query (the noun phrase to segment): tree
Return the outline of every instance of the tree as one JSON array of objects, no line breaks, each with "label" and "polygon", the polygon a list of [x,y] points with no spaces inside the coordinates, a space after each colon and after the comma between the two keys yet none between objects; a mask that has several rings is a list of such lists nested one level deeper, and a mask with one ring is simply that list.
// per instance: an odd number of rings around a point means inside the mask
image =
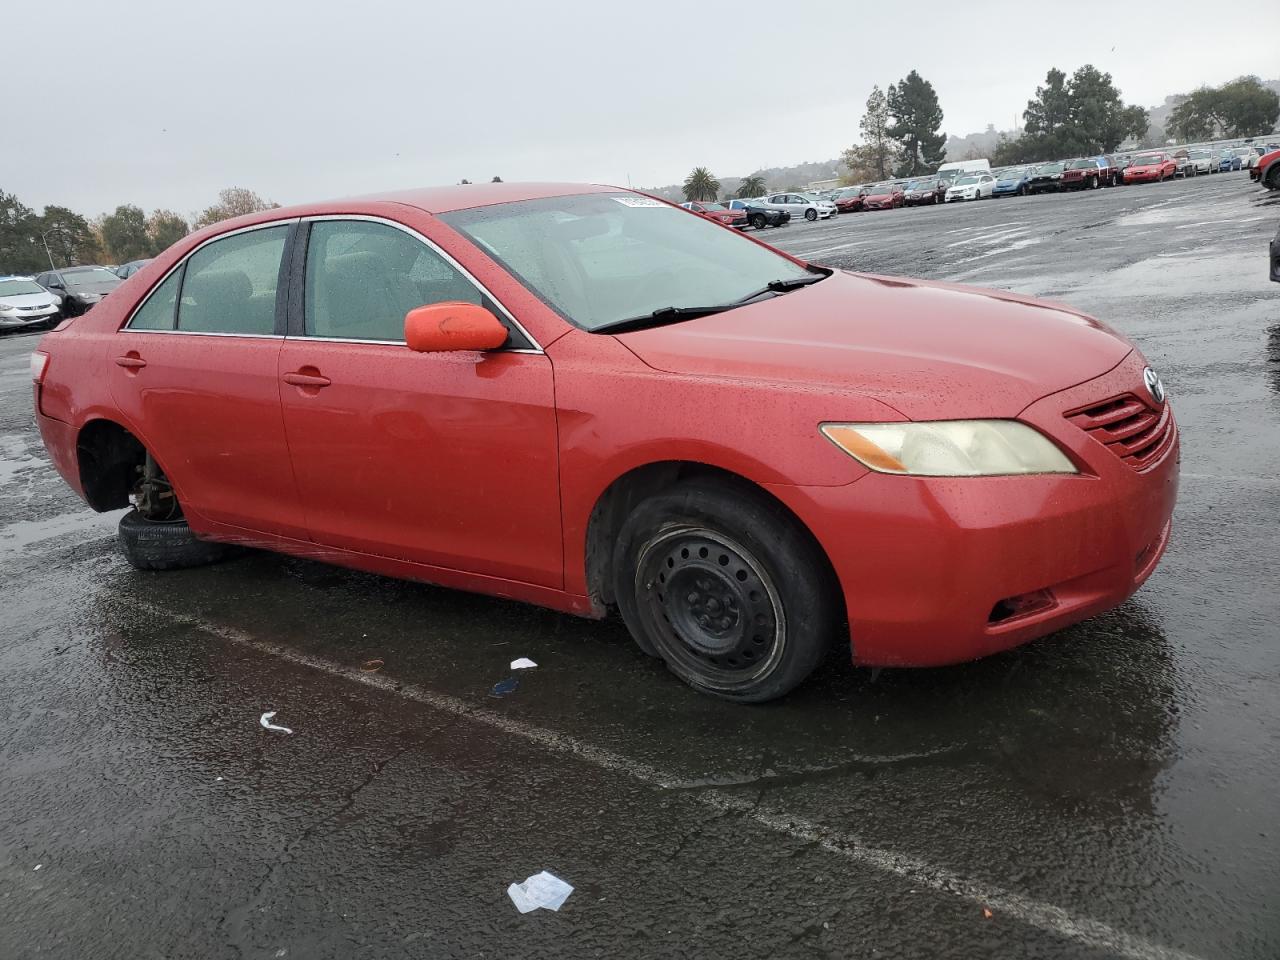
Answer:
[{"label": "tree", "polygon": [[39,234],[39,220],[32,211],[19,201],[15,195],[7,194],[0,190],[0,272],[34,273],[47,266],[48,262]]},{"label": "tree", "polygon": [[254,192],[245,188],[233,187],[224,189],[219,192],[217,203],[207,208],[196,217],[194,226],[198,229],[220,221],[278,207],[278,204],[264,200]]},{"label": "tree", "polygon": [[737,198],[746,199],[762,196],[767,191],[767,184],[765,178],[758,174],[753,174],[741,180],[737,192]]},{"label": "tree", "polygon": [[1045,85],[1036,88],[1034,99],[1030,100],[1023,114],[1026,135],[1050,137],[1062,126],[1069,122],[1070,106],[1070,93],[1066,86],[1066,75],[1055,67],[1047,72]]},{"label": "tree", "polygon": [[100,228],[107,258],[115,263],[123,263],[147,257],[151,254],[151,244],[147,234],[146,216],[143,210],[136,205],[126,204],[117,207],[114,212],[103,217]]},{"label": "tree", "polygon": [[1090,64],[1080,67],[1070,78],[1056,68],[1048,71],[1044,85],[1037,88],[1024,113],[1025,133],[1015,140],[1001,140],[991,158],[1006,164],[1112,152],[1129,136],[1140,139],[1146,136],[1150,124],[1148,112],[1142,107],[1125,105],[1109,74],[1099,71]]},{"label": "tree", "polygon": [[161,252],[187,235],[190,229],[185,219],[172,211],[159,209],[151,214],[147,221],[146,228],[150,246],[150,255],[153,256]]},{"label": "tree", "polygon": [[490,182],[495,183],[501,183],[503,182],[501,177],[495,175]]},{"label": "tree", "polygon": [[1188,141],[1218,137],[1241,137],[1263,135],[1271,132],[1280,118],[1280,96],[1266,87],[1254,76],[1244,76],[1216,88],[1202,87],[1179,99],[1170,114],[1167,129],[1178,138]]},{"label": "tree", "polygon": [[55,263],[61,266],[93,263],[101,258],[101,249],[96,234],[85,218],[67,208],[56,206],[46,206],[39,220],[39,228]]},{"label": "tree", "polygon": [[687,201],[714,201],[720,191],[720,183],[706,167],[695,167],[686,178],[683,184],[683,192]]},{"label": "tree", "polygon": [[871,165],[880,180],[889,177],[889,162],[892,150],[892,142],[888,132],[889,120],[889,112],[886,97],[877,84],[869,95],[866,105],[866,111],[860,123],[860,128],[864,142],[863,159]]},{"label": "tree", "polygon": [[946,135],[940,132],[943,115],[936,93],[931,84],[913,70],[896,85],[890,85],[886,101],[888,113],[892,120],[886,131],[887,135],[900,144],[897,176],[913,176],[938,166],[945,158]]}]

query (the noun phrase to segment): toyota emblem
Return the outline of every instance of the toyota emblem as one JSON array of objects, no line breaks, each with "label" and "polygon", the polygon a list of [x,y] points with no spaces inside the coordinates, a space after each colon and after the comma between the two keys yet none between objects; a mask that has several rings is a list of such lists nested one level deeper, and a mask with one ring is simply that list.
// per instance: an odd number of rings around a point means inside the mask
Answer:
[{"label": "toyota emblem", "polygon": [[1148,367],[1143,370],[1143,377],[1144,383],[1149,393],[1157,403],[1164,403],[1166,394],[1164,386],[1158,374],[1152,368]]}]

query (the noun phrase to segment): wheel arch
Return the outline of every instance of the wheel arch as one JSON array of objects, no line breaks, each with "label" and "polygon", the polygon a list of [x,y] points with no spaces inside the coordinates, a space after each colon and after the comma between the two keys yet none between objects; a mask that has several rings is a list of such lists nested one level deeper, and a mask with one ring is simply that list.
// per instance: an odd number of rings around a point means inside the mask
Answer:
[{"label": "wheel arch", "polygon": [[613,480],[598,496],[589,515],[584,553],[585,577],[589,596],[601,614],[616,601],[612,587],[613,546],[624,522],[638,504],[648,497],[679,482],[696,478],[709,480],[765,501],[787,517],[812,543],[824,564],[841,610],[845,612],[845,601],[834,567],[821,541],[793,510],[761,485],[734,471],[708,463],[686,460],[666,460],[651,462],[631,468]]}]

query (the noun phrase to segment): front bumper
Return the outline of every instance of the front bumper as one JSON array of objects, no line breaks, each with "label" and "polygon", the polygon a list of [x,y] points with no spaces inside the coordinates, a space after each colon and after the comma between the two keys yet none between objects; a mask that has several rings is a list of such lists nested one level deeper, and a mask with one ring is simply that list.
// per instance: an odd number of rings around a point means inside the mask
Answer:
[{"label": "front bumper", "polygon": [[[1088,471],[1076,476],[961,478],[911,478],[872,473],[844,487],[770,487],[815,534],[831,560],[845,596],[854,662],[871,666],[935,666],[971,660],[1017,646],[1117,606],[1135,592],[1154,570],[1168,543],[1178,484],[1179,454],[1175,423],[1172,443],[1159,461],[1139,472],[1088,433],[1064,419],[1064,412],[1124,393],[1141,392],[1143,360],[1135,350],[1117,369],[1095,380],[1035,402],[1019,418],[1051,434]],[[1003,600],[1039,596],[1043,603],[1012,614]]]},{"label": "front bumper", "polygon": [[38,311],[10,313],[0,313],[0,329],[15,329],[47,324],[57,319],[59,315],[59,310],[56,306]]}]

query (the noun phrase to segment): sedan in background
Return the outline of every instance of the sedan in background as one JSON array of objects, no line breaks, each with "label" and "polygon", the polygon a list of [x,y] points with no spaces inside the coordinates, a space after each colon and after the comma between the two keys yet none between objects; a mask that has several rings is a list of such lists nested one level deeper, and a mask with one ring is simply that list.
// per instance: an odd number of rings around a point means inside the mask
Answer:
[{"label": "sedan in background", "polygon": [[972,174],[958,178],[946,193],[946,202],[977,200],[993,197],[995,178],[989,174]]},{"label": "sedan in background", "polygon": [[1054,191],[1060,191],[1065,167],[1065,162],[1057,161],[1039,165],[1033,169],[1028,185],[1028,192],[1032,194]]},{"label": "sedan in background", "polygon": [[151,258],[131,261],[115,268],[114,271],[121,279],[126,279],[151,262]]},{"label": "sedan in background", "polygon": [[1167,153],[1152,153],[1135,156],[1124,172],[1125,183],[1152,182],[1163,182],[1174,177],[1176,172],[1176,165],[1174,161]]},{"label": "sedan in background", "polygon": [[933,205],[944,201],[948,185],[939,179],[926,179],[913,181],[907,185],[904,194],[905,206]]},{"label": "sedan in background", "polygon": [[29,327],[56,322],[60,317],[61,299],[27,276],[0,276],[0,330]]},{"label": "sedan in background", "polygon": [[874,184],[866,188],[867,192],[864,198],[864,210],[875,210],[899,208],[905,206],[905,192],[900,184],[889,181]]},{"label": "sedan in background", "polygon": [[96,265],[71,267],[39,274],[36,278],[37,283],[62,299],[62,311],[64,316],[71,317],[83,314],[100,301],[119,285],[122,281],[113,271],[105,267]]},{"label": "sedan in background", "polygon": [[844,187],[833,195],[832,200],[835,204],[839,213],[857,212],[863,209],[865,195],[869,185]]},{"label": "sedan in background", "polygon": [[[835,270],[805,262],[641,193],[591,185],[490,183],[413,191],[264,211],[204,228],[164,251],[155,267],[75,323],[44,336],[30,360],[34,415],[54,469],[95,511],[123,510],[116,539],[127,561],[146,571],[198,566],[227,556],[226,544],[257,547],[602,619],[617,609],[639,648],[700,692],[740,703],[776,699],[803,682],[839,643],[845,656],[868,666],[944,666],[1013,648],[1123,604],[1154,572],[1169,541],[1179,476],[1179,430],[1159,378],[1132,341],[1077,309],[1005,291]],[[189,577],[122,579],[125,588],[198,605],[210,585]],[[248,575],[263,596],[288,577],[287,567],[258,564]],[[1126,654],[1061,637],[1081,659]],[[357,579],[349,589],[375,596],[381,585]]]},{"label": "sedan in background", "polygon": [[680,203],[681,207],[713,221],[728,226],[744,229],[748,224],[746,211],[732,209],[718,202],[706,201]]},{"label": "sedan in background", "polygon": [[992,189],[992,196],[1025,196],[1030,190],[1030,185],[1033,167],[1016,167],[1000,171],[994,175],[995,179]]},{"label": "sedan in background", "polygon": [[1226,172],[1240,170],[1243,166],[1243,162],[1241,156],[1234,151],[1228,149],[1222,151],[1219,155],[1219,172]]},{"label": "sedan in background", "polygon": [[790,222],[791,216],[787,211],[769,208],[760,205],[760,201],[754,200],[732,199],[726,204],[730,210],[743,211],[746,216],[747,224],[756,230],[761,230],[768,226],[777,228],[786,225]]},{"label": "sedan in background", "polygon": [[836,206],[831,200],[821,200],[809,195],[800,193],[781,193],[767,196],[761,203],[762,207],[785,210],[793,217],[802,217],[809,221],[828,218],[838,212]]},{"label": "sedan in background", "polygon": [[1191,175],[1209,174],[1218,172],[1218,157],[1209,150],[1195,149],[1187,151],[1187,173]]}]

